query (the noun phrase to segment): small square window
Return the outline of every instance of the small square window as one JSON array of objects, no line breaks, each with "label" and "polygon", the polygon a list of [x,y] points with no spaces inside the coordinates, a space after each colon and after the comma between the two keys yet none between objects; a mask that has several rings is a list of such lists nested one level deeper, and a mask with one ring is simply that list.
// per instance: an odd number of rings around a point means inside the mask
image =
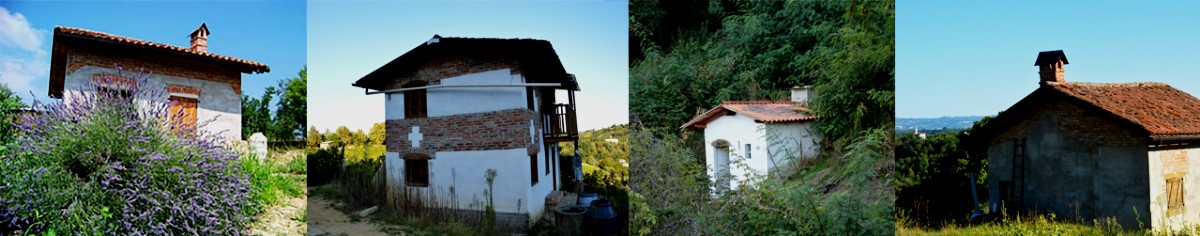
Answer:
[{"label": "small square window", "polygon": [[428,159],[405,159],[405,182],[407,186],[425,187],[429,187],[429,172]]}]

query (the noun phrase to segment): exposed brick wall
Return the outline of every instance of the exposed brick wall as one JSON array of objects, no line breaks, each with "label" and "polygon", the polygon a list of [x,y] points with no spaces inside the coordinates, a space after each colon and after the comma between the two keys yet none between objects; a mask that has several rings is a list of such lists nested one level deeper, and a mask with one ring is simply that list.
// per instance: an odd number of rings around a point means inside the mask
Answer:
[{"label": "exposed brick wall", "polygon": [[[436,159],[435,152],[456,151],[501,150],[525,148],[532,154],[541,149],[535,143],[540,142],[542,137],[536,137],[536,141],[531,142],[530,135],[530,120],[534,120],[533,126],[537,129],[541,129],[540,119],[534,111],[527,109],[519,108],[490,112],[410,119],[395,119],[386,121],[386,138],[385,143],[388,152],[397,152],[403,155],[413,153],[425,154]],[[413,148],[409,136],[413,126],[418,126],[423,137],[418,148]]]},{"label": "exposed brick wall", "polygon": [[1188,157],[1186,149],[1181,149],[1175,150],[1162,151],[1162,154],[1160,156],[1163,166],[1163,174],[1165,175],[1186,173],[1188,169],[1188,165],[1187,158]]},{"label": "exposed brick wall", "polygon": [[1087,110],[1073,103],[1061,100],[1056,100],[1044,103],[1034,108],[1018,123],[1001,132],[997,139],[993,139],[993,145],[1000,142],[1014,138],[1027,136],[1028,126],[1035,122],[1035,119],[1047,113],[1053,113],[1060,133],[1066,136],[1091,145],[1093,149],[1100,146],[1116,147],[1121,146],[1142,146],[1147,145],[1149,138],[1136,127],[1130,125],[1118,123],[1111,117],[1100,112]]},{"label": "exposed brick wall", "polygon": [[[394,89],[399,88],[409,81],[420,80],[426,81],[430,85],[435,85],[440,84],[441,79],[449,78],[467,74],[484,72],[507,68],[511,69],[513,74],[520,74],[520,67],[515,58],[502,56],[484,55],[476,56],[450,56],[443,58],[433,59],[417,66],[418,70],[411,74],[397,78],[387,85],[385,89]],[[500,82],[509,82],[507,81],[497,81]]]},{"label": "exposed brick wall", "polygon": [[117,65],[123,68],[126,72],[137,73],[140,68],[144,68],[148,73],[171,76],[214,81],[229,84],[234,91],[240,95],[241,73],[234,68],[221,66],[215,63],[179,58],[183,56],[173,56],[132,52],[126,52],[102,48],[71,48],[67,63],[66,73],[70,74],[85,66],[92,66],[108,68],[113,68]]}]

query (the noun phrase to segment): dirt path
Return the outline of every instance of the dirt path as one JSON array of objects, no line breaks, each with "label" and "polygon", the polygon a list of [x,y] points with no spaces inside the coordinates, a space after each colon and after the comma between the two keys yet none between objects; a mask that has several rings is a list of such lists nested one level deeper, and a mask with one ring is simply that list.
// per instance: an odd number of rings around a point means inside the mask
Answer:
[{"label": "dirt path", "polygon": [[304,195],[299,197],[284,199],[281,205],[269,208],[259,215],[260,221],[251,228],[251,235],[304,235],[307,231],[307,226],[304,221],[307,199]]},{"label": "dirt path", "polygon": [[365,219],[354,222],[344,213],[332,207],[335,202],[316,196],[312,196],[309,200],[307,208],[308,235],[361,235],[366,236],[389,235],[383,232],[379,225],[372,223]]}]

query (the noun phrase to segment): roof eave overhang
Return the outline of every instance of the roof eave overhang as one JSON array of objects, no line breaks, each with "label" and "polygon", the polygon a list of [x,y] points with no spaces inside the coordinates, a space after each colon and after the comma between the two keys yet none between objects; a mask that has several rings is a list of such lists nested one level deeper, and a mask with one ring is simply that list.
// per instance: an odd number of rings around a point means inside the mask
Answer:
[{"label": "roof eave overhang", "polygon": [[71,40],[76,40],[103,44],[116,45],[158,53],[162,53],[183,56],[194,60],[209,61],[218,64],[236,67],[240,73],[251,74],[258,74],[271,72],[269,66],[261,63],[253,62],[260,65],[249,64],[242,62],[234,61],[178,51],[165,48],[151,47],[129,43],[91,37],[86,36],[60,32],[55,31],[55,42],[59,41],[58,37],[62,36]]}]

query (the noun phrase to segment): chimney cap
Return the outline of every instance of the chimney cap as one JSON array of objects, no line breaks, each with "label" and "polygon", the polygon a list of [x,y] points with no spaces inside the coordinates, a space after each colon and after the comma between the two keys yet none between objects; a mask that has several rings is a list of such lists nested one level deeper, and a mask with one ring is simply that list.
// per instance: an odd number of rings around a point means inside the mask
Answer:
[{"label": "chimney cap", "polygon": [[198,36],[203,37],[207,37],[210,33],[205,23],[201,23],[203,24],[188,36],[194,38]]},{"label": "chimney cap", "polygon": [[1039,52],[1038,57],[1034,65],[1037,66],[1047,64],[1052,64],[1057,63],[1060,59],[1064,65],[1069,63],[1067,59],[1063,50],[1055,50],[1053,51],[1045,51]]}]

